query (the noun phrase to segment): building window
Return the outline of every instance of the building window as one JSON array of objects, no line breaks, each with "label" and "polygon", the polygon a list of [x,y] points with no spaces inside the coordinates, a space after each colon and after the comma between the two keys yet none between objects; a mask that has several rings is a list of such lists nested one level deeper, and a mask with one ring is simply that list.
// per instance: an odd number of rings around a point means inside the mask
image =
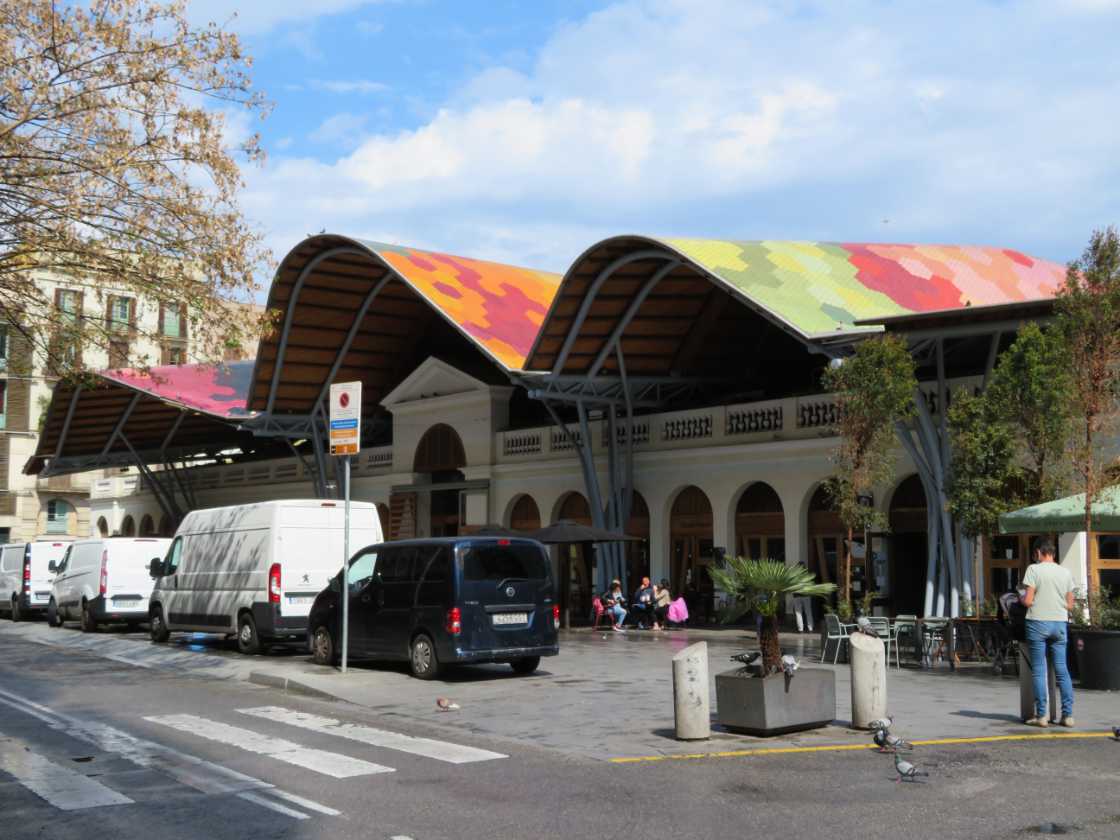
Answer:
[{"label": "building window", "polygon": [[166,345],[163,347],[161,365],[181,365],[187,362],[185,346],[176,344],[172,345]]},{"label": "building window", "polygon": [[186,329],[185,306],[181,304],[172,304],[160,303],[160,326],[162,337],[169,339],[186,339]]},{"label": "building window", "polygon": [[80,316],[82,307],[82,293],[76,290],[59,288],[55,293],[55,303],[63,322],[70,323],[76,322]]},{"label": "building window", "polygon": [[129,349],[129,342],[125,339],[113,339],[109,341],[108,354],[108,367],[111,369],[117,369],[127,367],[128,363]]},{"label": "building window", "polygon": [[109,296],[106,319],[106,328],[113,333],[126,333],[130,331],[134,323],[135,309],[135,302],[132,298],[121,296]]},{"label": "building window", "polygon": [[51,534],[66,534],[69,530],[69,515],[73,508],[68,502],[60,499],[51,499],[47,505],[47,522],[46,533]]},{"label": "building window", "polygon": [[83,306],[83,294],[78,290],[59,288],[55,290],[55,305],[59,316],[52,345],[50,362],[54,373],[61,373],[68,365],[80,365],[81,353],[81,326],[80,322]]}]

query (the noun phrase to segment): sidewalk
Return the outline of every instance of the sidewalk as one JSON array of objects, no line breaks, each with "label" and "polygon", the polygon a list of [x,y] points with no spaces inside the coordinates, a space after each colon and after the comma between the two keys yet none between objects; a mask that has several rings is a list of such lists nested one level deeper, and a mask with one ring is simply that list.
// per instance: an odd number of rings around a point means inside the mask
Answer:
[{"label": "sidewalk", "polygon": [[[819,636],[782,634],[783,650],[800,658],[804,667],[822,667],[836,671],[837,722],[823,729],[768,740],[720,731],[715,722],[714,674],[737,667],[728,657],[756,646],[752,634],[741,628],[625,633],[579,630],[562,632],[560,656],[545,659],[536,675],[518,678],[506,665],[454,669],[441,680],[426,683],[409,677],[406,665],[353,664],[348,674],[314,665],[300,648],[279,649],[265,658],[237,655],[232,644],[217,637],[190,634],[176,635],[170,646],[152,645],[144,634],[107,633],[85,634],[70,629],[54,630],[41,623],[2,624],[0,634],[84,652],[142,668],[167,669],[207,679],[233,679],[253,682],[272,692],[286,689],[361,705],[385,717],[427,723],[540,746],[583,757],[612,758],[688,754],[770,747],[869,743],[869,734],[850,730],[850,687],[848,666],[819,665]],[[944,664],[930,671],[888,669],[889,710],[894,717],[896,733],[911,740],[982,737],[1039,733],[1019,723],[1018,681],[1013,677],[994,677],[985,667],[968,667],[952,673]],[[713,738],[707,742],[677,742],[673,736],[671,657],[697,640],[708,642],[713,718]],[[1075,712],[1078,732],[1103,731],[1120,724],[1120,694],[1078,691]],[[461,710],[449,713],[436,710],[439,696],[459,702]]]}]

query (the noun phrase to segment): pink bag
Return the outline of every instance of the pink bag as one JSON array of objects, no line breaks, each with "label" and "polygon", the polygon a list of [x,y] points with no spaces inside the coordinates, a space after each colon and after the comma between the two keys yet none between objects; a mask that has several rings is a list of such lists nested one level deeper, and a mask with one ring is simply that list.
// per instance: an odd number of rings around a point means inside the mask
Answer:
[{"label": "pink bag", "polygon": [[689,616],[688,610],[685,602],[683,598],[679,597],[671,602],[668,609],[667,617],[670,622],[677,623],[682,623],[686,622]]}]

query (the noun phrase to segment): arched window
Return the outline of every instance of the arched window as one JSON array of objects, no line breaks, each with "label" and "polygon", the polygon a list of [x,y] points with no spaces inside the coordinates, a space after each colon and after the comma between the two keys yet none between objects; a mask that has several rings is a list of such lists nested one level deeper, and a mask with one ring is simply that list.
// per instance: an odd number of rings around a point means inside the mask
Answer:
[{"label": "arched window", "polygon": [[458,433],[451,427],[445,424],[435,424],[425,433],[418,444],[414,460],[413,471],[417,473],[440,473],[458,470],[466,465],[465,451]]},{"label": "arched window", "polygon": [[50,499],[47,504],[46,534],[69,534],[69,514],[74,510],[73,506],[63,499]]},{"label": "arched window", "polygon": [[158,533],[159,537],[170,537],[174,536],[175,527],[171,518],[165,514],[166,515],[161,516]]},{"label": "arched window", "polygon": [[135,536],[135,521],[131,515],[126,515],[122,521],[120,529],[120,536],[131,537]]},{"label": "arched window", "polygon": [[109,535],[108,523],[104,517],[99,517],[97,521],[97,531],[99,536],[106,537]]},{"label": "arched window", "polygon": [[155,526],[153,518],[150,514],[145,514],[141,519],[139,535],[142,537],[148,537],[155,536]]},{"label": "arched window", "polygon": [[532,531],[540,529],[541,525],[541,519],[539,509],[534,499],[529,494],[523,494],[518,498],[511,511],[509,525],[513,530]]}]

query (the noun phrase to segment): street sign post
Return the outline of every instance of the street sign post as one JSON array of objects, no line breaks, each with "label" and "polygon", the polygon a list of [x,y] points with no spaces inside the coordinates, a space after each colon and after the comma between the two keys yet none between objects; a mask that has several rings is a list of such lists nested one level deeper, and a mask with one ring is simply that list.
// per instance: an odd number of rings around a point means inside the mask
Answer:
[{"label": "street sign post", "polygon": [[350,456],[358,454],[360,450],[361,402],[361,381],[331,384],[330,391],[329,434],[330,455],[343,457],[344,471],[343,475],[344,491],[344,525],[343,556],[340,598],[342,603],[340,664],[343,674],[347,671],[348,657],[349,572],[350,544]]}]

